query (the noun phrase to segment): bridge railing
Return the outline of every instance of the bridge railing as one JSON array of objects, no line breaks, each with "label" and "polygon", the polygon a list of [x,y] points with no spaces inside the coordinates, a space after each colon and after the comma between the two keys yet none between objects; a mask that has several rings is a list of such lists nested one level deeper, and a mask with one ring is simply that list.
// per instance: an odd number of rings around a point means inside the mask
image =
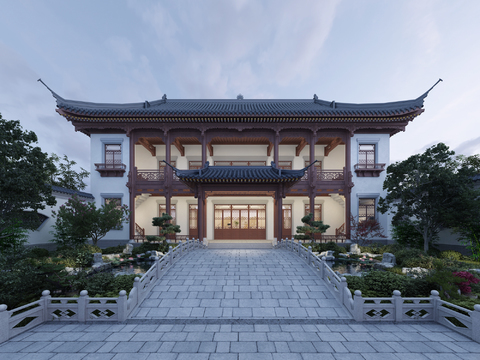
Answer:
[{"label": "bridge railing", "polygon": [[339,303],[344,305],[353,318],[359,322],[368,321],[393,321],[397,322],[420,321],[426,321],[439,323],[480,343],[480,305],[475,305],[473,311],[441,300],[438,291],[432,290],[430,297],[413,298],[401,297],[401,292],[397,290],[393,291],[392,297],[383,297],[379,298],[363,297],[360,290],[354,291],[354,296],[348,286],[346,278],[335,273],[325,260],[325,257],[320,258],[313,253],[311,247],[307,248],[291,239],[282,239],[277,243],[276,248],[288,250],[296,254],[306,262],[325,282],[328,289]]},{"label": "bridge railing", "polygon": [[24,332],[46,321],[76,321],[80,322],[125,321],[135,308],[144,300],[155,284],[166,272],[171,266],[183,256],[191,251],[206,247],[197,239],[187,240],[174,248],[170,247],[169,251],[161,258],[156,258],[152,267],[141,277],[135,277],[132,290],[128,293],[124,290],[120,291],[118,297],[108,298],[89,297],[86,290],[81,291],[79,297],[58,298],[50,296],[50,290],[43,291],[41,299],[11,310],[7,310],[7,304],[0,305],[0,343]]}]

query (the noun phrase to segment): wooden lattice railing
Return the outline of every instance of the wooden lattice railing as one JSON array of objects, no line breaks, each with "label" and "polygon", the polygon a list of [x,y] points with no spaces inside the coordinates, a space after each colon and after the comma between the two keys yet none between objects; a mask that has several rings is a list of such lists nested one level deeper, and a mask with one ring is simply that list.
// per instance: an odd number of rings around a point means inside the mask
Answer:
[{"label": "wooden lattice railing", "polygon": [[345,233],[345,223],[343,223],[340,227],[336,229],[336,233],[337,237],[339,235],[344,235]]}]

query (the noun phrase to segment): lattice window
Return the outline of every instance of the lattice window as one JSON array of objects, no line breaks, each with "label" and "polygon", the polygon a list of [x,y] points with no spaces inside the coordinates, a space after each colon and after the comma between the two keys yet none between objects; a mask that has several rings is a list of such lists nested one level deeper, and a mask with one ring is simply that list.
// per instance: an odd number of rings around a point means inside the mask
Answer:
[{"label": "lattice window", "polygon": [[266,225],[266,205],[215,205],[215,229],[239,229],[243,230],[254,229],[265,229]]},{"label": "lattice window", "polygon": [[358,211],[359,217],[359,222],[367,220],[373,220],[376,218],[375,209],[375,199],[373,198],[360,198],[359,201],[359,207]]},{"label": "lattice window", "polygon": [[[322,204],[315,204],[314,209],[314,221],[321,221],[322,219]],[[305,215],[307,215],[310,213],[311,213],[309,204],[306,204],[305,207]]]},{"label": "lattice window", "polygon": [[375,145],[373,144],[360,144],[359,147],[359,159],[358,163],[360,168],[375,168]]},{"label": "lattice window", "polygon": [[189,205],[189,228],[192,229],[197,229],[197,223],[198,205]]},{"label": "lattice window", "polygon": [[112,168],[117,168],[122,164],[121,145],[119,144],[105,144],[105,166],[108,170],[108,168],[114,169]]},{"label": "lattice window", "polygon": [[[176,225],[176,205],[171,203],[170,216],[172,216],[172,220],[170,222],[171,224]],[[166,205],[164,204],[160,204],[159,207],[159,216],[160,216],[165,213],[166,213]]]},{"label": "lattice window", "polygon": [[286,229],[291,229],[292,227],[292,205],[286,204],[287,205],[282,205],[283,217],[283,228]]}]

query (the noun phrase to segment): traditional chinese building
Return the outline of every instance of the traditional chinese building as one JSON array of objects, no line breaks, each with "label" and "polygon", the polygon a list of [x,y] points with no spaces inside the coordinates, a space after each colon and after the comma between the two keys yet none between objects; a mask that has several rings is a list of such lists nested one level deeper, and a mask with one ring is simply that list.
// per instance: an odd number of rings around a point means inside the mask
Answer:
[{"label": "traditional chinese building", "polygon": [[181,228],[183,236],[211,240],[271,240],[293,236],[304,215],[311,212],[331,228],[321,236],[323,240],[344,240],[350,233],[350,215],[357,216],[359,220],[375,217],[388,232],[389,217],[375,212],[378,199],[385,194],[382,188],[389,159],[389,138],[405,129],[408,123],[423,112],[423,102],[431,89],[416,99],[396,102],[367,104],[354,104],[320,100],[316,95],[307,100],[249,100],[240,95],[235,100],[202,100],[168,99],[166,95],[160,100],[126,104],[91,103],[64,99],[52,91],[57,103],[57,112],[71,122],[75,129],[91,138],[91,191],[98,204],[113,201],[128,205],[132,211],[130,223],[119,230],[112,230],[105,239],[116,240],[143,239],[145,235],[157,235],[158,229],[152,226],[152,218],[168,212]]}]

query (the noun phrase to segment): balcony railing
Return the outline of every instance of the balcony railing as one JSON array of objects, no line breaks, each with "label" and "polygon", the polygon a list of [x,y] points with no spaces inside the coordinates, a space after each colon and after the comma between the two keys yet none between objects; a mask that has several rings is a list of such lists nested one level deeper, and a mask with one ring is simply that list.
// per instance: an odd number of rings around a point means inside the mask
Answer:
[{"label": "balcony railing", "polygon": [[165,178],[165,174],[164,169],[159,169],[161,170],[136,170],[136,180],[139,181],[163,181]]},{"label": "balcony railing", "polygon": [[96,170],[100,173],[101,177],[123,177],[124,174],[126,170],[126,166],[125,164],[117,163],[113,164],[109,163],[110,164],[104,163],[95,163]]},{"label": "balcony railing", "polygon": [[369,163],[365,164],[358,164],[354,165],[354,170],[357,176],[360,177],[379,177],[380,173],[385,170],[384,169],[386,164],[376,163]]},{"label": "balcony railing", "polygon": [[[336,170],[338,169],[333,170],[313,169],[316,173],[316,180],[319,181],[343,181],[345,178],[344,170]],[[303,181],[308,180],[308,171],[306,171],[304,176],[303,176],[301,180]]]}]

